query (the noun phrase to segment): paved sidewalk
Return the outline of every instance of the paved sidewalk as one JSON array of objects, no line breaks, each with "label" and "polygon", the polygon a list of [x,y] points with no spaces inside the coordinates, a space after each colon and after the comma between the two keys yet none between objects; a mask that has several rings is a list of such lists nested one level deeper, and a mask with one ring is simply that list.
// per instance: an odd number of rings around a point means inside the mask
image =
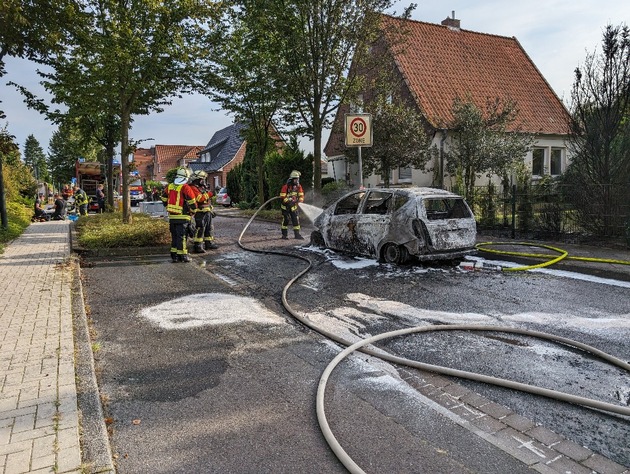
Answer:
[{"label": "paved sidewalk", "polygon": [[0,257],[0,473],[7,474],[32,472],[51,473],[82,472],[74,356],[72,304],[72,270],[69,231],[70,221],[31,224],[22,236],[8,246]]}]

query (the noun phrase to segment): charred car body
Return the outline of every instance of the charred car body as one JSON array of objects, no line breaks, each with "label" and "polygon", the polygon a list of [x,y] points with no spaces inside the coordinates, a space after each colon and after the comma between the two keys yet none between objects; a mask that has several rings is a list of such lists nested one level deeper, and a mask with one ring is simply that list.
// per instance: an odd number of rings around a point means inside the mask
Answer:
[{"label": "charred car body", "polygon": [[421,261],[458,260],[475,252],[476,234],[476,223],[472,212],[462,197],[444,190],[431,188],[405,188],[395,189],[375,188],[354,191],[344,195],[323,211],[314,221],[316,229],[311,236],[311,243],[318,246],[355,254],[369,256],[388,263],[404,263],[412,256]]}]

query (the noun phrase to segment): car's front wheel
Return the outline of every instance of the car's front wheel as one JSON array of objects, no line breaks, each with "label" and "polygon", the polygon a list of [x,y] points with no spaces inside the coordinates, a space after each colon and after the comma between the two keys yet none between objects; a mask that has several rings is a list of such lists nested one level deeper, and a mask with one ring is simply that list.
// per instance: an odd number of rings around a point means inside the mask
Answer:
[{"label": "car's front wheel", "polygon": [[388,243],[384,245],[381,253],[382,257],[382,261],[386,263],[395,264],[400,264],[405,263],[408,259],[409,255],[407,250],[404,246],[393,243]]}]

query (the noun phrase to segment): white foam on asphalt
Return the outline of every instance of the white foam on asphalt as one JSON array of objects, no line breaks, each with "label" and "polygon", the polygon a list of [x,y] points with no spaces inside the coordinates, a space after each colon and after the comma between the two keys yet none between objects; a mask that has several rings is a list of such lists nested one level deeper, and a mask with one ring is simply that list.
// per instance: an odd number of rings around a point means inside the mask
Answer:
[{"label": "white foam on asphalt", "polygon": [[287,323],[281,317],[267,309],[255,299],[220,293],[206,293],[189,295],[146,308],[141,311],[140,315],[160,327],[167,330],[197,328],[202,326],[221,325],[246,322],[269,325]]}]

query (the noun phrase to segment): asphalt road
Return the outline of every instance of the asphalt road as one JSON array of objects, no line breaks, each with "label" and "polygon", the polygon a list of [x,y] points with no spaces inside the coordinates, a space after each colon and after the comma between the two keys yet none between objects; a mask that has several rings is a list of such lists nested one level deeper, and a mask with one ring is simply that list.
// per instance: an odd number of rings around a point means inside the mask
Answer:
[{"label": "asphalt road", "polygon": [[[322,371],[341,348],[293,319],[281,304],[282,289],[306,264],[288,256],[247,252],[235,244],[246,220],[217,218],[216,234],[220,249],[196,258],[192,264],[171,264],[168,255],[87,258],[83,263],[84,294],[94,333],[99,386],[106,411],[119,473],[262,472],[346,472],[323,439],[315,415],[315,394]],[[257,249],[284,248],[313,260],[313,268],[286,293],[292,306],[318,325],[352,340],[411,325],[467,323],[503,325],[547,331],[595,346],[625,360],[630,360],[630,301],[627,288],[550,274],[467,272],[445,266],[408,266],[399,268],[298,247],[296,240],[279,241],[279,224],[255,222],[244,237],[244,245]],[[327,413],[334,433],[359,466],[369,472],[531,472],[524,463],[445,415],[444,410],[403,381],[404,370],[365,355],[354,355],[333,372],[327,394]],[[408,358],[480,372],[621,404],[630,405],[628,374],[573,349],[526,337],[496,333],[476,334],[425,334],[386,341],[382,347]],[[458,380],[459,384],[570,440],[622,465],[630,466],[630,425],[627,418],[474,382]]]}]

